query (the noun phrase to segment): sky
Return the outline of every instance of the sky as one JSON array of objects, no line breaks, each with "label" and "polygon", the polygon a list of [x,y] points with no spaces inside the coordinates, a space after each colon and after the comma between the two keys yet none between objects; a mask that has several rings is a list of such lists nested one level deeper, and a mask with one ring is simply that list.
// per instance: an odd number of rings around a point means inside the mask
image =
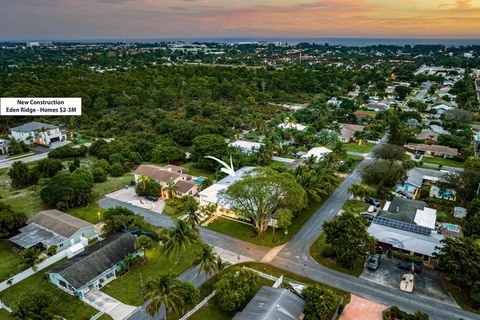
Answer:
[{"label": "sky", "polygon": [[69,39],[136,39],[242,37],[307,37],[320,38],[324,37],[425,38],[480,38],[480,0],[213,0],[0,0],[0,40]]}]

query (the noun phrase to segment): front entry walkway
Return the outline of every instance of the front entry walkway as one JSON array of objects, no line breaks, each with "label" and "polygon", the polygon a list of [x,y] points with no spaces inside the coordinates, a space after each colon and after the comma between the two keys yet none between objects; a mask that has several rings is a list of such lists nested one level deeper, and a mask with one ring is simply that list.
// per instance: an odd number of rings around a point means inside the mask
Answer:
[{"label": "front entry walkway", "polygon": [[121,320],[125,319],[135,311],[136,307],[124,304],[119,301],[100,291],[96,289],[91,289],[84,297],[84,301],[96,309],[109,315],[115,320]]}]

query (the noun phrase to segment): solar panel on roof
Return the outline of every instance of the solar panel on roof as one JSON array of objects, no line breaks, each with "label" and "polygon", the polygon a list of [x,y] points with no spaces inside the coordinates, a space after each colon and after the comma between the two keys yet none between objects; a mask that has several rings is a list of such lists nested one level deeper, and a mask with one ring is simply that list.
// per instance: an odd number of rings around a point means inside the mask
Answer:
[{"label": "solar panel on roof", "polygon": [[411,232],[424,235],[430,235],[431,233],[431,229],[421,226],[396,220],[383,217],[375,217],[373,221],[375,223],[394,228]]}]

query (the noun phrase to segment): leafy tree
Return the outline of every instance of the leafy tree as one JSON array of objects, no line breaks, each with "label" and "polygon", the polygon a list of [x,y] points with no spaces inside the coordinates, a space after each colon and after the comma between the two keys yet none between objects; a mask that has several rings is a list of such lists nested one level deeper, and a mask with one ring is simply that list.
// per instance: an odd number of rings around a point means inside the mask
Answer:
[{"label": "leafy tree", "polygon": [[100,159],[96,161],[93,166],[95,168],[101,168],[105,173],[110,172],[110,165],[108,161],[104,159]]},{"label": "leafy tree", "polygon": [[465,163],[464,170],[459,173],[448,173],[444,179],[448,185],[454,186],[456,192],[457,198],[459,198],[462,204],[472,200],[478,196],[477,194],[478,186],[480,182],[480,161],[476,157],[472,157],[467,159]]},{"label": "leafy tree", "polygon": [[480,243],[472,238],[466,237],[459,239],[446,237],[443,241],[444,246],[439,253],[435,253],[435,256],[438,260],[438,269],[456,285],[470,292],[476,291],[480,290]]},{"label": "leafy tree", "polygon": [[213,171],[217,165],[216,162],[210,159],[206,159],[205,156],[212,156],[221,159],[228,155],[228,146],[225,140],[222,136],[215,134],[204,134],[206,135],[201,135],[194,138],[192,146],[191,151],[192,160],[196,162],[199,167],[212,170]]},{"label": "leafy tree", "polygon": [[405,175],[405,170],[402,165],[397,163],[385,160],[376,160],[369,163],[362,168],[361,169],[361,174],[364,181],[369,185],[374,186],[377,196],[381,197],[383,194]]},{"label": "leafy tree", "polygon": [[39,257],[39,256],[41,252],[40,250],[34,247],[26,249],[25,249],[20,252],[20,256],[22,263],[22,265],[26,268],[34,267],[36,264],[40,262]]},{"label": "leafy tree", "polygon": [[411,92],[411,88],[404,86],[398,86],[394,88],[397,95],[400,100],[404,100],[409,93]]},{"label": "leafy tree", "polygon": [[336,296],[332,290],[320,287],[319,285],[310,285],[302,290],[302,295],[305,299],[305,306],[304,313],[308,319],[325,320],[330,319],[337,305],[337,300]]},{"label": "leafy tree", "polygon": [[404,149],[402,147],[390,144],[384,144],[374,149],[373,152],[374,157],[378,159],[390,160],[394,161],[395,160],[399,160],[399,161],[403,160],[403,157],[405,153]]},{"label": "leafy tree", "polygon": [[95,183],[105,182],[107,179],[106,172],[100,167],[98,167],[94,166],[91,170],[92,176],[93,174],[93,179]]},{"label": "leafy tree", "polygon": [[69,172],[72,173],[77,169],[80,168],[80,160],[77,158],[75,158],[74,161],[70,162],[68,166]]},{"label": "leafy tree", "polygon": [[121,164],[117,162],[116,162],[111,166],[110,173],[113,177],[119,177],[123,175],[124,174],[124,170]]},{"label": "leafy tree", "polygon": [[306,159],[303,165],[296,168],[293,172],[297,182],[306,192],[308,201],[320,201],[325,197],[329,196],[339,185],[339,179],[335,174],[335,170],[332,164],[329,160],[325,160],[317,162],[315,158],[311,157]]},{"label": "leafy tree", "polygon": [[135,191],[137,195],[142,196],[152,196],[156,197],[160,196],[161,192],[161,186],[159,183],[147,176],[140,176],[137,181],[137,183],[135,186]]},{"label": "leafy tree", "polygon": [[146,251],[153,248],[155,246],[155,242],[149,237],[145,235],[142,235],[136,239],[135,247],[143,253],[143,262],[145,263],[147,262],[147,258]]},{"label": "leafy tree", "polygon": [[71,176],[78,177],[83,180],[87,182],[93,186],[94,182],[94,177],[92,171],[88,168],[78,168],[73,172],[72,172]]},{"label": "leafy tree", "polygon": [[63,165],[61,161],[57,159],[53,159],[47,158],[38,161],[36,167],[37,172],[38,170],[39,176],[39,177],[44,178],[50,178],[54,176],[63,169]]},{"label": "leafy tree", "polygon": [[53,314],[52,309],[56,300],[54,296],[49,293],[41,291],[34,291],[21,296],[17,305],[12,314],[12,317],[16,319],[27,320],[47,320],[54,319],[55,315]]},{"label": "leafy tree", "polygon": [[245,303],[249,297],[253,294],[254,290],[257,285],[259,280],[258,275],[254,272],[249,270],[234,268],[223,276],[215,285],[216,295],[221,309],[229,312],[239,310]]},{"label": "leafy tree", "polygon": [[197,274],[197,276],[202,272],[208,274],[206,275],[211,275],[216,273],[217,271],[217,258],[212,249],[213,248],[207,245],[203,245],[201,250],[197,255],[193,265],[196,266],[198,265],[199,267]]},{"label": "leafy tree", "polygon": [[18,229],[24,226],[27,220],[27,215],[22,212],[15,212],[11,206],[0,201],[0,238],[6,238],[16,233]]},{"label": "leafy tree", "polygon": [[347,268],[352,269],[357,261],[365,258],[370,254],[372,254],[375,250],[376,241],[368,233],[363,218],[347,210],[340,215],[335,217],[331,222],[327,221],[323,223],[323,229],[326,235],[326,243],[330,244],[335,252],[338,262],[343,266]]},{"label": "leafy tree", "polygon": [[184,252],[190,248],[194,244],[199,243],[199,234],[198,230],[189,223],[185,221],[181,220],[177,220],[176,224],[173,228],[166,229],[164,235],[165,239],[161,248],[168,256],[172,257],[176,256],[176,264],[178,264],[180,259],[180,254]]},{"label": "leafy tree", "polygon": [[124,232],[130,230],[137,229],[141,229],[147,231],[152,231],[153,228],[144,220],[144,217],[135,213],[131,210],[125,207],[117,206],[118,207],[111,208],[107,210],[103,213],[103,220],[105,224],[103,228],[105,232]]},{"label": "leafy tree", "polygon": [[352,185],[348,187],[348,192],[353,195],[353,197],[358,199],[359,198],[361,199],[369,196],[369,192],[368,187],[362,184],[352,184]]},{"label": "leafy tree", "polygon": [[34,171],[30,170],[27,164],[17,161],[12,164],[11,168],[8,173],[11,180],[12,188],[18,189],[27,187],[36,183],[38,178]]},{"label": "leafy tree", "polygon": [[185,151],[181,148],[173,144],[173,142],[165,141],[154,148],[151,153],[151,161],[155,163],[168,163],[180,161],[185,160]]},{"label": "leafy tree", "polygon": [[305,205],[306,194],[302,187],[296,182],[294,177],[288,173],[280,173],[268,168],[256,168],[250,175],[246,175],[243,179],[238,181],[230,186],[221,196],[232,205],[232,209],[252,221],[258,234],[262,234],[266,231],[271,219],[279,209],[288,209],[294,212],[300,211]]},{"label": "leafy tree", "polygon": [[84,180],[81,176],[70,174],[59,174],[50,179],[40,192],[40,197],[44,203],[55,206],[58,208],[72,208],[78,206],[87,205],[92,200],[92,184]]},{"label": "leafy tree", "polygon": [[166,311],[165,320],[168,313],[172,312],[179,313],[185,304],[189,289],[186,288],[185,284],[178,280],[171,274],[162,274],[157,278],[148,282],[146,286],[147,290],[146,299],[150,301],[147,306],[147,313],[152,317],[157,314],[163,304]]}]

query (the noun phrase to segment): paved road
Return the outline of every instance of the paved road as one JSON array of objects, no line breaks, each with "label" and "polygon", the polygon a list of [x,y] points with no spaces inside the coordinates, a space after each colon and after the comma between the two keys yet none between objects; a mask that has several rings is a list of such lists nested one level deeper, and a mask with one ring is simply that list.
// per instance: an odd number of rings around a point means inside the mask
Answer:
[{"label": "paved road", "polygon": [[47,158],[48,157],[48,153],[39,153],[41,154],[37,154],[30,156],[13,160],[7,160],[0,162],[0,169],[7,168],[11,167],[13,163],[18,161],[23,162],[31,162]]},{"label": "paved road", "polygon": [[415,98],[416,101],[423,101],[428,91],[431,87],[434,84],[431,82],[426,82],[422,84],[423,88],[419,91]]}]

